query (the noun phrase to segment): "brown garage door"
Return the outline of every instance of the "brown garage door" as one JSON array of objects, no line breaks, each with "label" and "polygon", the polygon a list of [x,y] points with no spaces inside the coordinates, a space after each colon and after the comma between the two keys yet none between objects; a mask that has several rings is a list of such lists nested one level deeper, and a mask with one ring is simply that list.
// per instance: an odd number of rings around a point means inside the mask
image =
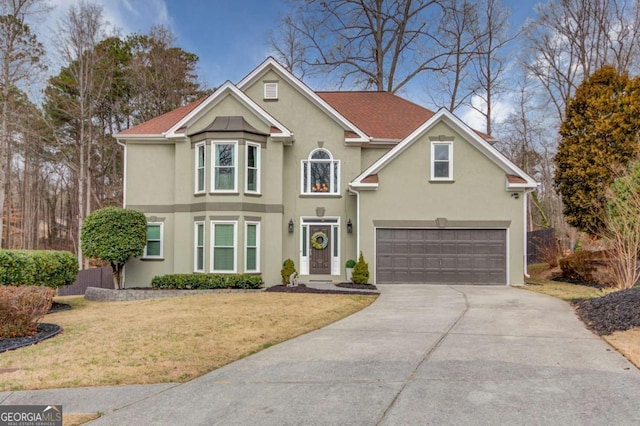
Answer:
[{"label": "brown garage door", "polygon": [[376,229],[376,283],[474,284],[506,284],[506,230],[484,229]]}]

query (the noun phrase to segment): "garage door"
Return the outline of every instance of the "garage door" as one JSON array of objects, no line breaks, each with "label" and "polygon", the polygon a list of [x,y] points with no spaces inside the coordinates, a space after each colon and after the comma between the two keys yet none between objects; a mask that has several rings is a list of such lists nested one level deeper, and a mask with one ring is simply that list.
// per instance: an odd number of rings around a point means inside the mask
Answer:
[{"label": "garage door", "polygon": [[486,229],[376,229],[376,283],[474,284],[506,284],[506,230]]}]

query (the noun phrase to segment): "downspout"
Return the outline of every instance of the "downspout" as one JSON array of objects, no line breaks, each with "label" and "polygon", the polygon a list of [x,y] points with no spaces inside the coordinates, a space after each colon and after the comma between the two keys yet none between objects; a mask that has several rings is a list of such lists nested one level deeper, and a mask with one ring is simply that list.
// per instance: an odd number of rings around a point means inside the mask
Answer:
[{"label": "downspout", "polygon": [[122,202],[123,208],[126,208],[126,204],[127,170],[127,148],[126,144],[123,143],[117,140],[116,139],[117,144],[123,147],[123,200]]},{"label": "downspout", "polygon": [[[122,202],[123,208],[126,208],[126,194],[127,172],[127,146],[123,143],[116,139],[117,144],[123,147],[123,200]],[[127,265],[123,266],[121,275],[122,277],[122,288],[125,289],[126,287],[126,266]]]},{"label": "downspout", "polygon": [[353,189],[350,186],[348,190],[351,193],[356,195],[356,248],[357,252],[356,255],[356,259],[360,258],[359,257],[360,251],[360,192]]},{"label": "downspout", "polygon": [[528,273],[528,249],[527,245],[528,241],[527,242],[528,224],[528,195],[536,189],[534,187],[533,189],[525,190],[523,195],[523,204],[524,208],[523,217],[523,222],[524,236],[523,241],[524,249],[523,251],[524,255],[524,259],[523,266],[524,264],[524,269],[523,273],[525,278],[530,278],[530,275]]}]

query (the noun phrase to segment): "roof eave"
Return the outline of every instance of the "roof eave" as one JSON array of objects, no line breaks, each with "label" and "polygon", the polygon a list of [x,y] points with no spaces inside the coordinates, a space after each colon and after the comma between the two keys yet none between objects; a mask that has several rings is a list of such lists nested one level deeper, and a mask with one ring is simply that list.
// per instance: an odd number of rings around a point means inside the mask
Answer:
[{"label": "roof eave", "polygon": [[117,140],[126,142],[128,140],[166,140],[166,136],[162,134],[127,134],[121,132],[112,136]]},{"label": "roof eave", "polygon": [[377,190],[379,186],[379,183],[369,183],[355,182],[351,182],[349,186],[350,188],[358,190]]}]

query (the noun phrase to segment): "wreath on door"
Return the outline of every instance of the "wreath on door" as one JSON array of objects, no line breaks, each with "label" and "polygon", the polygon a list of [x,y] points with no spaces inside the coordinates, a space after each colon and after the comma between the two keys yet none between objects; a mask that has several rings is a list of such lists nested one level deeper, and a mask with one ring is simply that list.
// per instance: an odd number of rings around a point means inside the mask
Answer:
[{"label": "wreath on door", "polygon": [[327,235],[323,232],[322,231],[318,231],[313,234],[311,238],[311,243],[314,248],[318,250],[322,250],[326,248],[328,244],[328,239]]}]

